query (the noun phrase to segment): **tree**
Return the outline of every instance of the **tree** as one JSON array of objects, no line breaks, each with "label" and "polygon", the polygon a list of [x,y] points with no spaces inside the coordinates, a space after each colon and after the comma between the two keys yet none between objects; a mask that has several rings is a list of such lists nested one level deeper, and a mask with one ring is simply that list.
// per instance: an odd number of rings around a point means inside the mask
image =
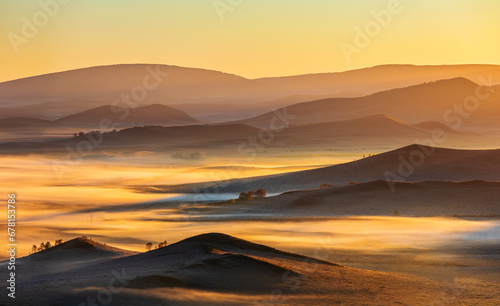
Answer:
[{"label": "tree", "polygon": [[254,193],[253,191],[249,191],[247,194],[247,199],[249,200],[253,200],[254,198]]},{"label": "tree", "polygon": [[146,249],[147,251],[151,251],[151,250],[153,246],[154,245],[150,242],[147,242],[149,243],[146,243]]},{"label": "tree", "polygon": [[41,246],[37,249],[40,251],[42,251],[46,249],[46,247],[44,243],[43,242],[39,245]]},{"label": "tree", "polygon": [[48,249],[52,247],[52,245],[48,240],[45,244],[45,249]]},{"label": "tree", "polygon": [[57,239],[56,241],[55,239],[55,244],[53,245],[58,245],[63,243],[63,239]]},{"label": "tree", "polygon": [[247,200],[248,198],[248,197],[247,193],[243,192],[241,192],[239,196],[239,199],[242,200]]},{"label": "tree", "polygon": [[38,249],[36,245],[33,245],[31,249],[31,252],[32,254],[37,252]]},{"label": "tree", "polygon": [[261,198],[265,198],[266,196],[266,190],[261,188],[262,189],[258,189],[256,192],[256,197]]},{"label": "tree", "polygon": [[165,240],[163,241],[158,244],[158,248],[162,248],[166,246],[167,246],[167,241]]}]

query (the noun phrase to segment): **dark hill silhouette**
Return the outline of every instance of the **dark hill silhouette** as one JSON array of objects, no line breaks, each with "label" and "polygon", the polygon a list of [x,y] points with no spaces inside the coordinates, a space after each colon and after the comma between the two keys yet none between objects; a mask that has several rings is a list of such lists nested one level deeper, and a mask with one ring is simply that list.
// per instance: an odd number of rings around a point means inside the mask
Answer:
[{"label": "dark hill silhouette", "polygon": [[76,260],[74,259],[83,260],[85,259],[90,260],[100,258],[115,257],[120,256],[131,255],[135,253],[131,251],[121,249],[109,246],[84,237],[78,237],[58,245],[53,246],[48,249],[34,253],[27,258],[33,261],[48,260]]},{"label": "dark hill silhouette", "polygon": [[[102,292],[103,288],[115,289],[112,296],[112,304],[117,305],[139,304],[143,305],[166,304],[192,304],[203,299],[204,305],[209,298],[212,304],[226,304],[235,300],[239,302],[272,301],[274,291],[289,292],[286,302],[290,304],[303,305],[320,298],[328,304],[343,303],[367,304],[373,301],[373,292],[377,292],[377,298],[387,302],[427,304],[431,303],[443,290],[438,281],[405,275],[350,268],[295,254],[283,252],[224,234],[212,233],[192,237],[163,248],[140,254],[90,263],[84,266],[66,265],[64,259],[54,262],[41,262],[29,265],[30,273],[19,273],[16,279],[22,286],[23,295],[18,298],[26,305],[51,305],[56,301],[58,305],[75,305]],[[479,298],[486,297],[484,289],[474,287],[473,294],[461,293],[461,300],[473,303],[477,302],[478,290],[482,290]],[[90,247],[87,242],[76,241],[77,249]],[[293,294],[292,288],[300,289],[300,294]],[[19,270],[26,272],[24,265],[19,263]],[[41,294],[50,286],[50,294]],[[51,256],[56,252],[51,252],[44,255]]]},{"label": "dark hill silhouette", "polygon": [[197,123],[198,121],[182,111],[164,105],[156,104],[135,108],[129,108],[107,105],[88,110],[83,112],[61,118],[54,122],[71,126],[93,126],[99,130],[99,123],[104,119],[108,119],[112,122],[114,126],[155,125],[184,125]]},{"label": "dark hill silhouette", "polygon": [[[292,105],[277,111],[289,114],[291,124],[302,124],[337,121],[359,118],[380,114],[386,114],[396,117],[413,124],[425,121],[434,121],[443,122],[444,113],[452,109],[455,104],[464,102],[468,97],[475,96],[478,85],[466,78],[453,78],[455,79],[444,80],[380,92],[362,98],[333,98],[301,103]],[[473,117],[463,121],[465,126],[477,125],[486,124],[491,125],[491,115],[500,112],[500,103],[491,103],[500,101],[500,92],[495,92],[487,99],[481,102],[482,106],[475,111]],[[267,127],[271,119],[276,116],[274,111],[265,114],[237,122],[258,127]]]}]

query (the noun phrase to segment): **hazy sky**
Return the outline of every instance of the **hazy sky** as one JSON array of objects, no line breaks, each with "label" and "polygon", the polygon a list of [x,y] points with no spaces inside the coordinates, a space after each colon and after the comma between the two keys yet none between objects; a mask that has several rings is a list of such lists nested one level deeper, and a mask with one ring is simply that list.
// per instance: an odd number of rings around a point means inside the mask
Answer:
[{"label": "hazy sky", "polygon": [[[375,65],[394,63],[427,64],[483,63],[500,64],[500,40],[498,36],[500,5],[498,0],[252,0],[65,0],[55,6],[56,0],[22,1],[0,0],[0,82],[13,79],[51,72],[91,66],[124,63],[156,63],[212,69],[233,73],[249,78],[347,70]],[[371,13],[386,10],[381,21]],[[50,4],[44,11],[40,3]],[[356,27],[364,34],[356,34]]]}]

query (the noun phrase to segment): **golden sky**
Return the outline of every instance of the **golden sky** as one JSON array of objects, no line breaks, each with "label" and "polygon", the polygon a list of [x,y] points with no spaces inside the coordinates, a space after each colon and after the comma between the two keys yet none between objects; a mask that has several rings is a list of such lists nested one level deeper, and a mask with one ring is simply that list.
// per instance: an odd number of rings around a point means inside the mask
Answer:
[{"label": "golden sky", "polygon": [[479,63],[500,64],[500,41],[498,37],[500,0],[292,0],[150,0],[146,1],[116,0],[26,0],[20,1],[0,0],[0,82],[45,73],[91,66],[126,63],[155,63],[212,69],[236,74],[250,78],[348,70],[382,64],[448,64]]}]

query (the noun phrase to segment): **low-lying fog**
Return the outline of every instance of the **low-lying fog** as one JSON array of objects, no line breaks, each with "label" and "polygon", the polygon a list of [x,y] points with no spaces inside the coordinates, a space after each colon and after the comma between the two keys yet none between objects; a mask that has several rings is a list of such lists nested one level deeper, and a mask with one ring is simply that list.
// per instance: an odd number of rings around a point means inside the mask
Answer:
[{"label": "low-lying fog", "polygon": [[[290,167],[277,167],[275,161],[261,162],[228,171],[223,160],[208,159],[174,164],[165,159],[147,158],[147,164],[141,164],[139,156],[128,158],[116,156],[82,161],[77,165],[68,165],[54,159],[31,157],[0,157],[1,193],[7,200],[7,193],[17,193],[17,222],[18,253],[22,256],[27,255],[32,245],[61,238],[67,240],[84,235],[113,246],[144,252],[146,242],[157,243],[166,239],[169,244],[197,234],[212,232],[221,232],[288,251],[319,257],[326,255],[328,260],[356,267],[383,270],[393,270],[390,264],[397,263],[408,265],[421,264],[431,267],[455,267],[470,264],[470,250],[477,247],[487,253],[487,246],[496,247],[498,257],[498,243],[500,236],[500,220],[469,220],[445,218],[367,217],[360,216],[308,219],[283,219],[281,213],[273,220],[240,221],[236,220],[212,221],[194,221],[188,213],[181,215],[175,207],[169,208],[114,210],[119,205],[163,201],[168,200],[189,202],[192,197],[183,195],[149,194],[137,193],[128,187],[138,185],[173,184],[280,173],[290,171]],[[294,170],[307,169],[327,160],[305,159],[301,158],[292,163]],[[68,166],[61,179],[54,166]],[[357,156],[338,155],[337,161],[349,161]],[[227,200],[238,195],[215,195],[213,199]],[[398,271],[420,273],[426,270],[412,271],[399,268]],[[6,230],[2,220],[2,231]]]}]

